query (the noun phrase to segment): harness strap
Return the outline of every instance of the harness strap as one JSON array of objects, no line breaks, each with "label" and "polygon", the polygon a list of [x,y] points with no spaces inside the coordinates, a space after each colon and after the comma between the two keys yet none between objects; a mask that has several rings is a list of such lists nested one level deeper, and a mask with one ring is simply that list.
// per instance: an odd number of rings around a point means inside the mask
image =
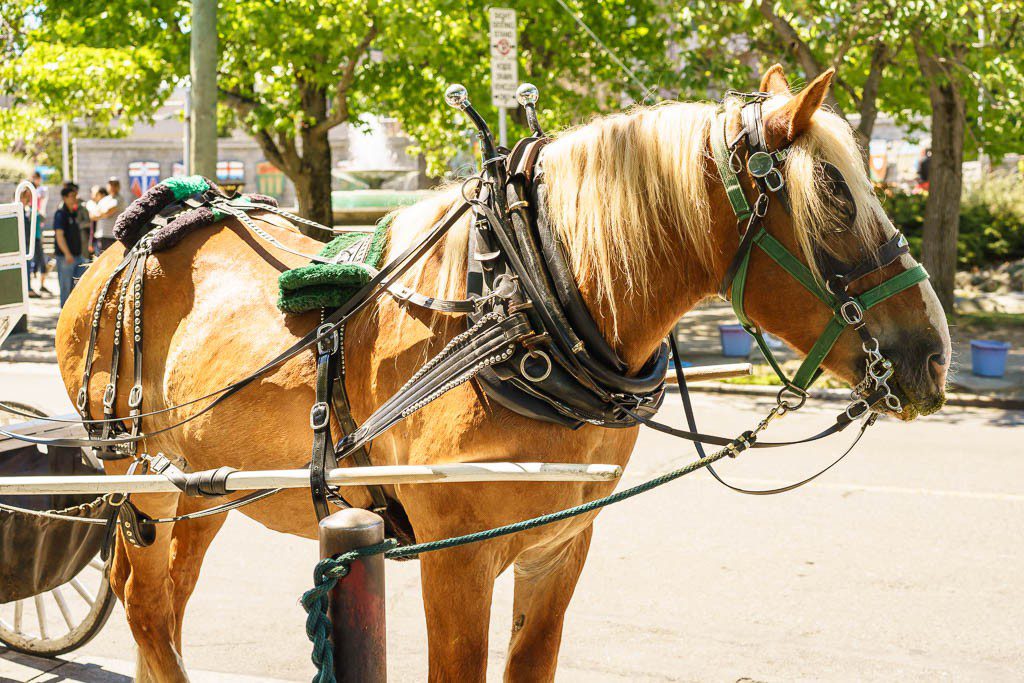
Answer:
[{"label": "harness strap", "polygon": [[717,118],[710,136],[712,145],[713,155],[729,201],[740,224],[752,215],[751,207],[747,200],[741,183],[730,163],[730,152],[727,139],[727,117],[723,112]]},{"label": "harness strap", "polygon": [[310,425],[313,431],[312,455],[310,465],[310,491],[317,519],[321,520],[329,514],[327,499],[329,489],[327,484],[325,470],[337,466],[331,431],[330,419],[331,413],[329,401],[332,399],[334,379],[337,368],[337,360],[340,344],[340,338],[337,329],[329,330],[327,325],[322,325],[319,331],[326,332],[326,336],[318,342],[316,365],[317,370],[315,402],[310,411]]},{"label": "harness strap", "polygon": [[[336,419],[338,419],[342,433],[347,435],[356,431],[357,425],[352,416],[345,383],[346,372],[345,359],[345,325],[338,327],[339,340],[337,370],[337,375],[333,383],[331,401]],[[382,485],[367,485],[373,504],[372,511],[383,515],[387,509],[387,500]],[[356,449],[350,454],[356,466],[364,467],[372,465],[368,451],[372,444],[367,444]]]},{"label": "harness strap", "polygon": [[[197,418],[252,382],[270,369],[294,357],[327,335],[314,329],[259,368],[242,378],[226,386],[207,394],[173,406],[140,414],[142,418],[183,408],[208,399],[214,399],[190,416],[160,429],[134,436],[127,435],[121,439],[42,438],[12,433],[8,430],[0,428],[0,435],[39,445],[52,446],[85,447],[110,446],[139,441],[176,428]],[[420,258],[437,244],[440,240],[471,206],[467,203],[462,203],[452,210],[443,220],[438,222],[422,241],[413,245],[386,265],[360,290],[348,301],[328,316],[325,322],[334,327],[341,325],[357,312],[377,299]],[[83,420],[87,425],[105,423],[114,420]]]}]

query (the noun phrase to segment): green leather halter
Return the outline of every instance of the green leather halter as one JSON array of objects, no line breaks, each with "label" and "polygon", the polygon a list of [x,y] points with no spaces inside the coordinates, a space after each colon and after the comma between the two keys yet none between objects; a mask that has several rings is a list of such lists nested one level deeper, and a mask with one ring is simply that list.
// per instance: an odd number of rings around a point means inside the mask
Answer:
[{"label": "green leather halter", "polygon": [[[757,168],[747,162],[761,192],[755,205],[751,207],[732,163],[733,153],[727,138],[727,117],[723,112],[717,118],[710,135],[716,164],[730,202],[740,224],[747,221],[738,252],[722,286],[722,294],[726,297],[731,287],[731,302],[737,318],[754,339],[769,364],[788,390],[802,400],[807,390],[823,372],[822,364],[846,328],[852,326],[863,330],[863,312],[928,278],[928,274],[920,264],[901,272],[856,297],[846,294],[844,286],[838,296],[814,276],[809,268],[766,230],[763,221],[767,209],[769,192],[778,193],[783,189],[782,174],[776,166],[784,160],[786,150],[754,153],[761,162]],[[833,311],[833,316],[791,380],[787,377],[756,323],[745,313],[744,300],[750,260],[754,247],[758,248]],[[767,188],[762,180],[770,171],[777,174],[776,184]],[[897,255],[906,251],[906,240],[900,235],[894,243],[900,250]],[[770,157],[774,163],[766,165],[764,156]],[[865,343],[865,351],[871,356],[872,350]],[[884,361],[887,365],[891,375],[891,363]],[[876,339],[873,352],[878,353]]]}]

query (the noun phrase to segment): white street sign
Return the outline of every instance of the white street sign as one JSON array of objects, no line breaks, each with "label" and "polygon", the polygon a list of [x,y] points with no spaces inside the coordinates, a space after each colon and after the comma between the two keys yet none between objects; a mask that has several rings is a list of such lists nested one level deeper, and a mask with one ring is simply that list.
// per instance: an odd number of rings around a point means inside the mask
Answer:
[{"label": "white street sign", "polygon": [[516,13],[514,9],[493,7],[489,9],[490,27],[492,101],[496,107],[513,108],[518,106],[515,95],[518,84]]}]

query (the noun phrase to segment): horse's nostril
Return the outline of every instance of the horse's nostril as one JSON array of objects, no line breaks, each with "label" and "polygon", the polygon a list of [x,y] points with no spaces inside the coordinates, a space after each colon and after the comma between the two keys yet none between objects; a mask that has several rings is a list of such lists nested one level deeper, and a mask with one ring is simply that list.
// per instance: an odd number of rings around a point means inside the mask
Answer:
[{"label": "horse's nostril", "polygon": [[935,384],[940,389],[944,387],[948,368],[948,362],[944,355],[940,353],[935,353],[928,357],[928,367],[929,373]]}]

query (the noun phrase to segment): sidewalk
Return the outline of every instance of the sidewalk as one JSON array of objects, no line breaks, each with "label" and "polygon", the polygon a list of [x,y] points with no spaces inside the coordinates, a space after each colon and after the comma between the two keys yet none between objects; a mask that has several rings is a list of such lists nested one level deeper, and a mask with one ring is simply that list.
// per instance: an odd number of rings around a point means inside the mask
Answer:
[{"label": "sidewalk", "polygon": [[[979,377],[972,374],[970,367],[970,339],[978,336],[956,326],[950,326],[953,350],[953,364],[948,383],[952,404],[975,405],[987,405],[997,403],[1002,407],[1024,407],[1024,345],[1017,339],[1010,351],[1005,377],[999,379]],[[676,330],[677,338],[686,361],[695,365],[709,365],[747,360],[755,365],[754,374],[757,378],[771,372],[755,345],[747,359],[722,357],[718,325],[737,323],[730,304],[710,299],[687,314]],[[733,382],[696,385],[695,389],[717,391],[724,386],[727,393],[774,393],[776,389],[765,388],[763,382],[755,383],[753,379],[751,383]],[[801,358],[787,347],[783,346],[775,351],[787,371],[794,371]],[[994,337],[1024,337],[1024,332],[1016,334],[991,331]],[[845,398],[849,391],[834,389]],[[828,389],[820,394],[829,395]]]},{"label": "sidewalk", "polygon": [[[770,371],[755,345],[747,359],[722,356],[718,326],[724,324],[733,324],[737,322],[729,304],[709,299],[687,314],[676,330],[677,336],[685,361],[693,365],[713,365],[748,360],[755,365],[754,376],[746,381],[695,385],[696,390],[760,394],[774,392],[767,383]],[[994,402],[1003,407],[1024,407],[1024,328],[1004,333],[994,329],[984,336],[1013,337],[1014,344],[1008,359],[1006,376],[999,379],[977,377],[970,372],[970,339],[984,332],[972,333],[954,326],[950,329],[953,341],[953,364],[949,384],[953,404],[988,405]],[[0,350],[0,362],[35,363],[57,363],[54,348],[54,332],[59,312],[58,297],[54,295],[48,298],[30,300],[29,334],[11,335]],[[792,372],[799,363],[800,357],[781,343],[776,351],[786,370]],[[56,278],[51,273],[46,286],[53,291],[57,290]]]},{"label": "sidewalk", "polygon": [[51,294],[39,299],[30,299],[30,309],[27,334],[12,334],[0,348],[0,362],[56,363],[54,333],[60,312],[59,299],[59,289],[56,273],[49,273],[44,284]]}]

